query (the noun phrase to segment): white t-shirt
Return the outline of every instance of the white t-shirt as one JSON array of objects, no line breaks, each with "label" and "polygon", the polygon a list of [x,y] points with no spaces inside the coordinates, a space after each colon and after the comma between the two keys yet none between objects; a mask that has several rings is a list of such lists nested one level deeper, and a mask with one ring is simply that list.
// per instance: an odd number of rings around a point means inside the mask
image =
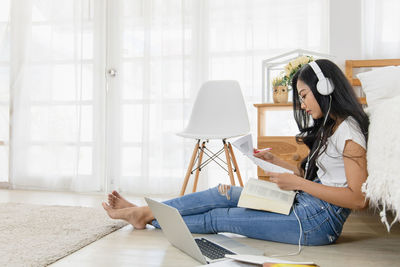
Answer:
[{"label": "white t-shirt", "polygon": [[366,141],[364,136],[356,121],[353,117],[349,117],[341,123],[331,137],[328,138],[327,143],[326,151],[318,157],[317,162],[318,169],[317,174],[322,184],[330,186],[341,187],[347,187],[347,182],[344,165],[343,156],[344,148],[347,140],[351,140],[366,149]]}]

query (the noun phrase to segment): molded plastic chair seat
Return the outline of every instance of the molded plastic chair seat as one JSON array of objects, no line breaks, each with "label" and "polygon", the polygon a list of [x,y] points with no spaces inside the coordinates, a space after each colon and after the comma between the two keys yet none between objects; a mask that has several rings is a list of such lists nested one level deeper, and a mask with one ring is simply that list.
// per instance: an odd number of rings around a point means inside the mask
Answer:
[{"label": "molded plastic chair seat", "polygon": [[245,135],[250,131],[250,128],[247,111],[241,90],[238,82],[231,80],[217,80],[205,82],[201,87],[196,98],[188,124],[184,131],[176,134],[184,137],[198,139],[222,139]]},{"label": "molded plastic chair seat", "polygon": [[[198,158],[198,166],[196,169],[196,175],[193,187],[195,193],[198,180],[199,171],[211,160],[221,159],[217,156],[225,150],[227,168],[232,185],[235,185],[231,163],[232,160],[240,185],[243,186],[239,171],[231,144],[225,140],[226,139],[243,135],[248,134],[250,128],[247,111],[241,90],[238,82],[231,80],[214,80],[205,82],[200,89],[195,100],[190,118],[187,127],[177,135],[187,138],[192,138],[197,140],[181,191],[182,196],[185,192],[190,175],[195,171],[191,169]],[[223,143],[223,149],[211,156],[209,160],[202,164],[203,153],[206,148],[205,143],[211,139],[220,139]],[[200,140],[203,140],[201,147]]]},{"label": "molded plastic chair seat", "polygon": [[188,138],[205,140],[220,139],[226,139],[241,136],[246,134],[241,133],[241,134],[232,135],[228,133],[223,133],[219,135],[214,135],[197,133],[181,132],[176,134],[182,137]]}]

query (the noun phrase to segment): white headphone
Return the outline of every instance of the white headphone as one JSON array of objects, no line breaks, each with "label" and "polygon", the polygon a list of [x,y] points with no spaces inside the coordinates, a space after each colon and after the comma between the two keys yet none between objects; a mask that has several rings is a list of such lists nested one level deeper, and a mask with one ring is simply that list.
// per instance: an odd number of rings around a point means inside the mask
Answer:
[{"label": "white headphone", "polygon": [[[329,107],[324,119],[322,127],[324,126],[326,122],[330,112],[331,107],[332,97],[331,95],[334,90],[334,86],[331,80],[330,79],[325,77],[318,65],[315,61],[311,61],[313,62],[308,63],[313,70],[316,75],[318,79],[318,81],[316,87],[318,92],[322,95],[328,95],[330,96]],[[319,148],[320,147],[323,136],[323,131],[322,134],[318,143],[317,147],[311,155],[308,155],[307,160],[305,167],[305,173],[304,178],[307,178],[308,170],[309,163],[311,160],[315,155]]]},{"label": "white headphone", "polygon": [[330,79],[325,77],[317,63],[315,61],[311,61],[313,62],[308,63],[313,70],[316,75],[318,79],[318,81],[316,87],[318,92],[322,95],[329,95],[333,92],[334,88],[334,86],[331,80]]}]

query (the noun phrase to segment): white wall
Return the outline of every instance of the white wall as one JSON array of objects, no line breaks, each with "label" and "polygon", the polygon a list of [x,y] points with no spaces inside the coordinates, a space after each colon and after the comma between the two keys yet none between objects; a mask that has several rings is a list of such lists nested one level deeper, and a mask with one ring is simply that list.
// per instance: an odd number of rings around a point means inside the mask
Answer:
[{"label": "white wall", "polygon": [[362,28],[361,21],[361,16],[362,0],[331,0],[330,5],[329,18],[330,24],[329,28],[330,32],[329,47],[331,56],[335,56],[334,60],[340,67],[344,68],[345,60],[350,59],[362,59],[362,39],[361,32]]}]

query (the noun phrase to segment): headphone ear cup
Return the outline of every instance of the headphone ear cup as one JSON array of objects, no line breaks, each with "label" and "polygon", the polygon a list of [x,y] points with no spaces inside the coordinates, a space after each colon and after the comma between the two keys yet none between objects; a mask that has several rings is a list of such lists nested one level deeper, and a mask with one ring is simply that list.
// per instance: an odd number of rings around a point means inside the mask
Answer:
[{"label": "headphone ear cup", "polygon": [[327,83],[327,95],[329,95],[333,93],[334,89],[335,88],[333,83],[331,79],[327,78],[326,77]]},{"label": "headphone ear cup", "polygon": [[325,78],[318,81],[316,86],[318,91],[321,95],[329,95],[333,92],[334,88],[334,86],[332,82],[329,78]]}]

